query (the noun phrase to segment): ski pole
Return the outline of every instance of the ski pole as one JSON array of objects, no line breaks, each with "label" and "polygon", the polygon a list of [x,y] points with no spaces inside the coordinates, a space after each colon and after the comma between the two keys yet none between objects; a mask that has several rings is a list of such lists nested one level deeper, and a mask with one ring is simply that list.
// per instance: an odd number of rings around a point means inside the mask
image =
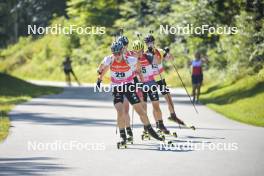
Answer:
[{"label": "ski pole", "polygon": [[133,129],[133,125],[134,113],[134,106],[132,109],[132,131]]},{"label": "ski pole", "polygon": [[194,103],[191,98],[190,94],[189,94],[183,81],[174,63],[172,62],[171,62],[180,80],[182,84],[182,85],[184,88],[186,92],[186,93],[188,96],[190,100],[190,101],[192,104],[197,114],[198,114],[198,111]]},{"label": "ski pole", "polygon": [[[158,72],[163,85],[165,85],[165,78],[164,80],[161,74],[158,69],[157,67],[157,70]],[[173,107],[175,107],[172,105],[174,105],[172,100],[168,97],[168,100],[170,105],[173,109],[173,110],[175,114],[175,111]],[[179,125],[180,130],[181,128],[179,123]],[[164,88],[165,87],[161,88],[164,89]],[[170,96],[169,94],[168,96]]]}]

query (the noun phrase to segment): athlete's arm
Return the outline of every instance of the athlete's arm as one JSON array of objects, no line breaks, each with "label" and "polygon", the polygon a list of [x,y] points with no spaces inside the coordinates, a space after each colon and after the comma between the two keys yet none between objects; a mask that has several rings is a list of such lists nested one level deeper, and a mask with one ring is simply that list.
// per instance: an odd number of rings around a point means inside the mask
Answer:
[{"label": "athlete's arm", "polygon": [[98,79],[102,80],[103,76],[106,74],[109,69],[111,62],[111,57],[105,57],[104,59],[99,66],[97,70],[98,75]]},{"label": "athlete's arm", "polygon": [[102,73],[104,65],[103,64],[102,62],[97,69],[97,73],[100,74]]},{"label": "athlete's arm", "polygon": [[136,73],[139,77],[141,82],[142,80],[143,82],[143,76],[141,71],[142,67],[139,61],[138,61],[136,65]]},{"label": "athlete's arm", "polygon": [[165,61],[169,61],[169,60],[173,61],[174,60],[174,56],[172,54],[168,53],[167,52],[164,58]]},{"label": "athlete's arm", "polygon": [[209,62],[208,56],[205,55],[201,57],[203,58],[201,59],[203,63],[208,64]]},{"label": "athlete's arm", "polygon": [[105,66],[101,72],[98,76],[98,79],[103,80],[103,78],[107,72],[109,70],[110,66]]},{"label": "athlete's arm", "polygon": [[157,49],[159,52],[161,56],[160,59],[159,59],[155,53],[154,57],[154,61],[155,60],[157,64],[161,64],[164,58],[165,53],[164,50],[160,49]]}]

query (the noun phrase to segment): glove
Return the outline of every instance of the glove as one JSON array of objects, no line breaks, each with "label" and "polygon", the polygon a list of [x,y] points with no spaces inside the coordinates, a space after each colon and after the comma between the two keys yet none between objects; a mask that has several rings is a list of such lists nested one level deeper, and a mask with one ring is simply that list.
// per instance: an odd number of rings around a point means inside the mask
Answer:
[{"label": "glove", "polygon": [[133,79],[135,84],[139,83],[139,80],[137,76],[136,75]]},{"label": "glove", "polygon": [[164,57],[166,57],[166,55],[170,52],[170,48],[169,47],[165,47],[164,49],[165,53],[164,52]]},{"label": "glove", "polygon": [[153,54],[154,56],[154,51],[152,47],[148,47],[148,52]]},{"label": "glove", "polygon": [[102,70],[101,73],[98,69],[97,72],[100,76],[102,74]]},{"label": "glove", "polygon": [[101,86],[101,84],[102,80],[98,79],[96,83],[96,85],[99,89]]},{"label": "glove", "polygon": [[164,49],[165,53],[169,53],[170,52],[170,48],[169,47],[165,47]]}]

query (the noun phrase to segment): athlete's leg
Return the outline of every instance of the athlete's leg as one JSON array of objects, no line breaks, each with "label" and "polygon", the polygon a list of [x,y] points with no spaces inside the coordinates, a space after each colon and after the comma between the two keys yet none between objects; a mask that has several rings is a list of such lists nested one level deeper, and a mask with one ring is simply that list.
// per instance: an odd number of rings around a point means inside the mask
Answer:
[{"label": "athlete's leg", "polygon": [[196,100],[196,94],[197,84],[193,84],[192,87],[193,101],[194,103]]},{"label": "athlete's leg", "polygon": [[130,122],[129,107],[129,102],[125,97],[124,101],[123,105],[124,103],[124,111],[125,121],[126,127],[130,127]]},{"label": "athlete's leg", "polygon": [[124,129],[125,127],[125,123],[124,108],[124,104],[120,102],[118,103],[117,103],[114,105],[117,112],[117,124],[119,128],[120,129]]},{"label": "athlete's leg", "polygon": [[[125,97],[124,102],[124,117],[126,129],[126,131],[129,137],[128,136],[128,140],[133,141],[133,134],[132,129],[130,125],[130,121],[129,108],[129,102]],[[134,110],[133,108],[132,112]]]},{"label": "athlete's leg", "polygon": [[141,103],[145,112],[147,113],[147,104],[148,96],[147,92],[142,92],[142,94]]},{"label": "athlete's leg", "polygon": [[161,141],[163,140],[153,129],[151,125],[148,117],[147,114],[144,109],[142,103],[141,104],[140,99],[136,93],[136,91],[134,90],[130,91],[125,92],[125,95],[128,100],[135,110],[139,116],[141,120],[144,125],[144,127],[151,136],[156,139]]},{"label": "athlete's leg", "polygon": [[65,74],[65,80],[68,85],[70,85],[70,78],[69,74]]},{"label": "athlete's leg", "polygon": [[159,86],[160,91],[165,98],[166,102],[167,102],[168,108],[170,112],[170,116],[169,119],[174,121],[178,123],[179,124],[184,125],[184,122],[180,119],[177,117],[172,99],[169,89],[167,88],[165,79],[158,81],[157,82]]},{"label": "athlete's leg", "polygon": [[117,112],[117,125],[119,129],[120,133],[120,137],[122,138],[122,142],[126,143],[127,137],[126,138],[125,126],[124,107],[123,101],[124,102],[123,94],[114,90],[113,93],[114,98],[113,102],[116,110]]},{"label": "athlete's leg", "polygon": [[164,97],[168,105],[169,112],[172,114],[173,113],[175,113],[174,102],[173,104],[172,98],[170,93],[168,93],[164,95]]},{"label": "athlete's leg", "polygon": [[197,97],[196,101],[199,102],[199,98],[200,94],[201,84],[198,84],[197,87]]},{"label": "athlete's leg", "polygon": [[194,75],[192,75],[192,92],[193,100],[191,101],[195,102],[196,98],[196,94],[197,82],[197,77]]},{"label": "athlete's leg", "polygon": [[138,104],[134,104],[133,106],[135,110],[139,116],[143,124],[146,125],[150,124],[147,114],[144,109],[141,103],[136,103]]},{"label": "athlete's leg", "polygon": [[162,113],[160,107],[158,99],[157,101],[152,101],[153,110],[153,114],[156,122],[156,127],[161,131],[166,134],[170,134],[169,129],[168,131],[164,124],[162,117]]},{"label": "athlete's leg", "polygon": [[70,74],[66,75],[68,76],[68,83],[71,87],[71,78]]},{"label": "athlete's leg", "polygon": [[78,79],[73,70],[71,70],[71,72],[77,83],[80,85],[80,83]]},{"label": "athlete's leg", "polygon": [[162,120],[162,113],[160,108],[159,101],[152,101],[153,110],[153,114],[156,122],[159,122],[157,121]]},{"label": "athlete's leg", "polygon": [[201,85],[202,87],[203,78],[203,74],[202,74],[200,75],[199,76],[199,82],[197,86],[197,102],[199,102],[200,93]]},{"label": "athlete's leg", "polygon": [[167,103],[170,114],[175,114],[175,110],[171,95],[166,83],[165,79],[161,80],[160,80],[155,83],[157,83],[159,87],[158,87],[161,93],[164,97]]}]

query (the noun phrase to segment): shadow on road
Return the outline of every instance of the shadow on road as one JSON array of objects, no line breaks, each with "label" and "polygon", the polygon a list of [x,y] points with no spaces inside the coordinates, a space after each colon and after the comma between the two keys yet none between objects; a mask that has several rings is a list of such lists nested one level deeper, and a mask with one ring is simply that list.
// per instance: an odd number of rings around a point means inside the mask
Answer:
[{"label": "shadow on road", "polygon": [[101,106],[91,105],[83,105],[67,104],[54,102],[50,103],[41,102],[33,101],[35,102],[30,102],[22,105],[25,106],[45,106],[43,107],[48,106],[52,106],[57,108],[61,108],[62,106],[62,108],[66,107],[71,108],[91,108],[106,109],[112,109],[115,107],[111,106],[105,106],[99,105]]},{"label": "shadow on road", "polygon": [[186,138],[191,139],[224,139],[226,138],[214,137],[208,137],[194,136],[186,136]]},{"label": "shadow on road", "polygon": [[[181,104],[193,106],[191,103],[189,99],[184,100],[180,99],[182,100],[175,100],[175,99],[171,101],[175,104]],[[167,104],[166,100],[162,99],[161,99],[158,101],[162,104]],[[196,104],[195,106],[197,106]]]},{"label": "shadow on road", "polygon": [[[33,175],[45,175],[52,172],[65,170],[70,168],[57,164],[55,164],[54,161],[57,158],[43,157],[31,157],[29,158],[0,158],[0,175],[10,176],[19,175],[24,175],[28,176]],[[50,162],[53,161],[53,163]]]},{"label": "shadow on road", "polygon": [[100,118],[96,119],[89,117],[85,118],[69,117],[56,117],[53,115],[38,113],[21,113],[17,114],[11,114],[11,120],[14,121],[22,121],[27,122],[40,124],[45,125],[66,125],[64,126],[70,125],[89,126],[116,126],[116,120],[114,119],[104,119]]},{"label": "shadow on road", "polygon": [[50,96],[44,96],[44,98],[53,99],[67,99],[84,100],[91,100],[102,101],[107,102],[112,101],[112,93],[110,92],[94,92],[94,88],[92,87],[72,87],[70,88],[64,88],[64,92],[62,94]]},{"label": "shadow on road", "polygon": [[129,149],[130,150],[141,150],[150,151],[167,152],[189,152],[193,151],[193,150],[186,148],[176,148],[172,146],[170,148],[170,145],[165,145],[161,147],[160,144],[142,144],[136,143],[138,144],[128,145],[128,148],[125,150]]},{"label": "shadow on road", "polygon": [[[47,96],[47,98],[52,99],[71,99],[92,100],[108,102],[112,102],[113,99],[112,94],[111,92],[94,92],[94,88],[92,87],[73,87],[67,88],[67,87],[63,89],[65,90],[62,94],[54,96]],[[184,100],[173,100],[174,103],[176,103],[191,104],[189,100],[188,95],[172,93],[171,96],[176,98],[179,97],[183,98],[184,97],[188,98],[188,99]],[[161,98],[161,103],[165,103],[166,101],[162,99]],[[160,97],[163,97],[161,94]],[[75,93],[79,92],[78,93],[78,94]]]}]

